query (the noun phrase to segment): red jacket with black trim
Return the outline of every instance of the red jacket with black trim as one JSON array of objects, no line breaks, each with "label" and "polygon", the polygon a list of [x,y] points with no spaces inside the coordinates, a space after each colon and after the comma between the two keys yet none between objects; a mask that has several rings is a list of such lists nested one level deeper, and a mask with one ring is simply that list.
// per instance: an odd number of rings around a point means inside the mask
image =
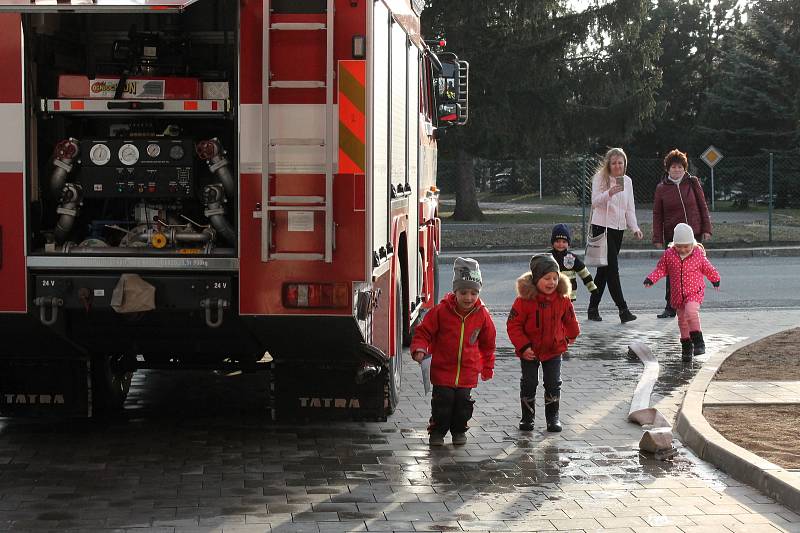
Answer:
[{"label": "red jacket with black trim", "polygon": [[431,367],[431,384],[441,386],[450,387],[473,388],[477,386],[479,374],[483,374],[485,380],[492,377],[495,360],[496,330],[489,312],[479,298],[471,311],[463,316],[458,312],[455,294],[449,293],[426,314],[421,324],[416,327],[411,346],[411,354],[419,350],[432,354]]},{"label": "red jacket with black trim", "polygon": [[666,175],[657,186],[655,191],[653,207],[653,231],[652,242],[666,244],[672,241],[675,226],[679,223],[686,223],[691,226],[696,238],[700,237],[702,233],[712,234],[712,226],[709,212],[699,179],[686,173],[678,186]]},{"label": "red jacket with black trim", "polygon": [[519,358],[527,348],[531,347],[539,361],[545,361],[557,357],[566,351],[570,340],[577,338],[581,331],[569,295],[570,280],[564,275],[559,273],[559,282],[555,291],[548,295],[540,293],[533,282],[531,273],[528,272],[517,279],[517,297],[513,305],[507,321],[507,332]]}]

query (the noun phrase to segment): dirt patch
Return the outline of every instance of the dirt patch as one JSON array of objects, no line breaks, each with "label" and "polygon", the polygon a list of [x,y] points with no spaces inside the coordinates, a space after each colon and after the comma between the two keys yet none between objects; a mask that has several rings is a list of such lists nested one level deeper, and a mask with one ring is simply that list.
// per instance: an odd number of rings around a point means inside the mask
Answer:
[{"label": "dirt patch", "polygon": [[762,406],[716,406],[704,408],[703,414],[711,425],[728,440],[783,468],[800,469],[800,446],[796,443],[800,442],[800,419],[797,415],[798,405],[778,406],[774,405]]},{"label": "dirt patch", "polygon": [[[784,468],[800,468],[800,419],[797,415],[800,405],[737,405],[733,406],[708,406],[702,412],[710,424],[728,440]],[[800,381],[800,327],[767,337],[734,352],[721,366],[714,379],[724,381]]]},{"label": "dirt patch", "polygon": [[714,379],[722,381],[800,381],[800,327],[767,337],[740,349],[726,359],[718,371]]}]

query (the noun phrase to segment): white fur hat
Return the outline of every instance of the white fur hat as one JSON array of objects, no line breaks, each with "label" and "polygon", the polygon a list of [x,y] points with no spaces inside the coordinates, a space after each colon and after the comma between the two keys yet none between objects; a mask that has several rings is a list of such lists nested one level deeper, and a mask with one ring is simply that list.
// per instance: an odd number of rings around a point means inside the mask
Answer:
[{"label": "white fur hat", "polygon": [[680,223],[675,226],[673,237],[673,244],[696,244],[694,233],[692,227],[685,223]]}]

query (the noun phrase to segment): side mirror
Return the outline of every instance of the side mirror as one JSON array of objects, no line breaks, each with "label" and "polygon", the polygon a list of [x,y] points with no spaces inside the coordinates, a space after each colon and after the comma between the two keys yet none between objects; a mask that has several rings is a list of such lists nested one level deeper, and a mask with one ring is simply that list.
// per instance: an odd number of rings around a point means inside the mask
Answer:
[{"label": "side mirror", "polygon": [[437,117],[440,125],[445,126],[458,124],[458,121],[460,113],[460,107],[458,103],[442,103],[438,105],[437,113]]},{"label": "side mirror", "polygon": [[468,117],[468,86],[469,64],[465,61],[460,61],[454,53],[439,53],[437,57],[440,68],[436,69],[433,79],[437,113],[437,117],[442,126],[461,125],[466,124]]}]

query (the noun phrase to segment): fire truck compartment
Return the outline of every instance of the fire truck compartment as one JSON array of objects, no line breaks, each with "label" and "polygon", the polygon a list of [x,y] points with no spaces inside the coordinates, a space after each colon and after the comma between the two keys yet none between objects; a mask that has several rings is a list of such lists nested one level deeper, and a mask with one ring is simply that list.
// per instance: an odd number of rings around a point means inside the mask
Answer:
[{"label": "fire truck compartment", "polygon": [[27,212],[29,256],[83,255],[148,256],[180,255],[237,257],[239,241],[238,214],[238,130],[234,110],[237,104],[237,69],[238,10],[223,0],[92,3],[91,10],[81,3],[63,2],[53,5],[4,2],[22,12],[25,63],[33,81],[26,98],[32,110],[28,132]]}]

